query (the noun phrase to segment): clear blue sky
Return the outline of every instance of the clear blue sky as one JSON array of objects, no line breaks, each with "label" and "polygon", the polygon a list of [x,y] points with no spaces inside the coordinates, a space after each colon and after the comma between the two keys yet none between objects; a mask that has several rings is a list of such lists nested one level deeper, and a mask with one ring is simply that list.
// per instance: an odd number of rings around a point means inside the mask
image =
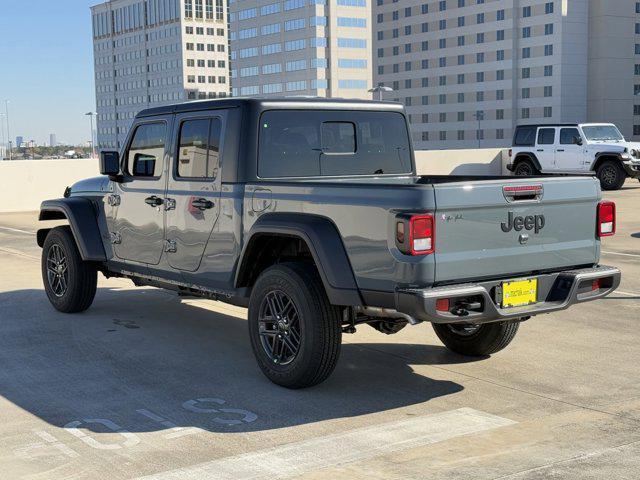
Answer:
[{"label": "clear blue sky", "polygon": [[[18,1],[0,0],[0,106],[0,112],[4,112],[4,99],[10,99],[9,109],[11,136],[14,142],[17,134],[40,143],[49,142],[49,133],[56,133],[58,141],[74,143],[88,141],[90,137],[89,119],[84,114],[95,109],[90,6],[100,2],[85,0],[40,0]],[[4,117],[0,117],[4,128]]]}]

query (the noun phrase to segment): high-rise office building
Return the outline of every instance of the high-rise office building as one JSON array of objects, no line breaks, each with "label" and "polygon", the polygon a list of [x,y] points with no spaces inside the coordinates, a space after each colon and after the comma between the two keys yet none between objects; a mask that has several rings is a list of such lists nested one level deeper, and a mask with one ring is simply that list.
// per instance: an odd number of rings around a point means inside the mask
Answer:
[{"label": "high-rise office building", "polygon": [[230,0],[230,19],[231,71],[233,96],[276,95],[305,95],[354,98],[372,98],[368,92],[372,84],[371,39],[371,0]]},{"label": "high-rise office building", "polygon": [[57,146],[57,138],[55,134],[50,134],[49,137],[49,145],[50,147],[54,147]]},{"label": "high-rise office building", "polygon": [[628,138],[640,134],[640,97],[633,95],[640,92],[640,2],[627,0],[438,0],[374,0],[374,85],[383,84],[394,89],[386,97],[404,102],[410,115],[415,146],[420,149],[509,146],[515,125],[531,123],[603,121],[615,122]]},{"label": "high-rise office building", "polygon": [[111,0],[92,7],[94,55],[97,109],[97,148],[119,148],[124,140],[131,123],[137,112],[145,108],[194,99],[225,97],[229,94],[227,13],[226,0]]}]

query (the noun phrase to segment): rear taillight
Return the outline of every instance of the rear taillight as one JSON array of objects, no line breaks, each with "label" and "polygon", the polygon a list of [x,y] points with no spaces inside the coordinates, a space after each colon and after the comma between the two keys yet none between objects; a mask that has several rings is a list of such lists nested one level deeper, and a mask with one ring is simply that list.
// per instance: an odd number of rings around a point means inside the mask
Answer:
[{"label": "rear taillight", "polygon": [[514,150],[510,149],[508,151],[508,156],[511,158],[513,155],[513,151]]},{"label": "rear taillight", "polygon": [[611,236],[615,234],[616,228],[616,210],[615,203],[607,201],[603,201],[598,204],[597,219],[597,233],[599,237]]},{"label": "rear taillight", "polygon": [[427,214],[412,215],[410,214],[402,214],[398,216],[396,224],[396,245],[401,252],[408,255],[427,255],[435,252],[435,224],[433,215]]},{"label": "rear taillight", "polygon": [[434,252],[434,224],[432,215],[418,215],[410,218],[409,231],[410,250],[412,255],[422,255],[429,254]]}]

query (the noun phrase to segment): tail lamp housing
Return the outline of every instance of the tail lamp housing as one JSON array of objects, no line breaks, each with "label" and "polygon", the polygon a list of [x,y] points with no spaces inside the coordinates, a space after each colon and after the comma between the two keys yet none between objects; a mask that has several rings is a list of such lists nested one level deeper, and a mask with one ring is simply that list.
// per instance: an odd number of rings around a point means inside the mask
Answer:
[{"label": "tail lamp housing", "polygon": [[614,202],[606,201],[598,203],[597,216],[597,231],[598,237],[602,237],[613,236],[616,231],[616,206]]},{"label": "tail lamp housing", "polygon": [[429,214],[402,214],[397,217],[396,222],[396,245],[402,253],[413,256],[428,255],[435,252],[435,221],[433,215]]}]

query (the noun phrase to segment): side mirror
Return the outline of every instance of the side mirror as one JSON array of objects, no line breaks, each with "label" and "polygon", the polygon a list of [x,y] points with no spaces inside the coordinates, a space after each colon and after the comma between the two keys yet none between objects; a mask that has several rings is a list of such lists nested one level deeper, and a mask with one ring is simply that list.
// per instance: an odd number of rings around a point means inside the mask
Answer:
[{"label": "side mirror", "polygon": [[573,138],[573,143],[579,146],[581,146],[583,143],[582,138],[577,136]]},{"label": "side mirror", "polygon": [[111,177],[116,176],[120,173],[120,164],[119,153],[116,151],[105,151],[100,153],[100,173],[103,175],[107,175]]}]

